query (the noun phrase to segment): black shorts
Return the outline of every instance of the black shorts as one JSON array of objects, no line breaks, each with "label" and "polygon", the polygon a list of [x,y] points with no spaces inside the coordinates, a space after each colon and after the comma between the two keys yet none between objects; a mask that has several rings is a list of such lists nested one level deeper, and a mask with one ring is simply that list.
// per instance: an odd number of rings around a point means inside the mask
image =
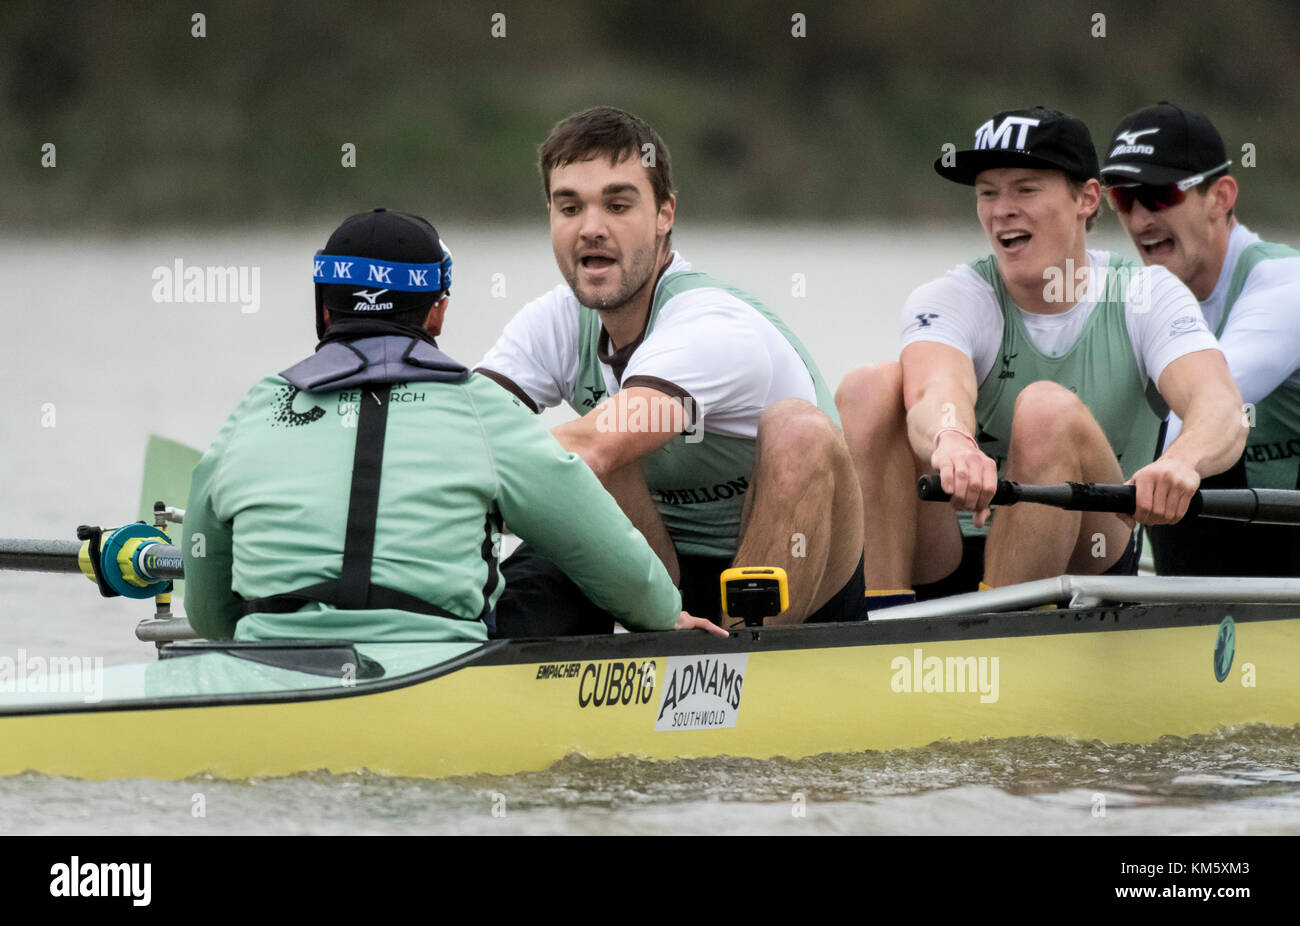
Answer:
[{"label": "black shorts", "polygon": [[[920,601],[977,591],[984,574],[985,536],[962,535],[962,558],[956,570],[948,576],[935,582],[915,585],[916,599]],[[1134,530],[1127,548],[1118,560],[1111,567],[1104,571],[1103,575],[1134,575],[1138,574],[1140,541],[1139,530]]]},{"label": "black shorts", "polygon": [[[1251,524],[1221,520],[1192,518],[1177,524],[1149,528],[1157,574],[1181,576],[1245,576],[1300,577],[1300,526]],[[1226,472],[1202,480],[1201,488],[1246,488],[1246,472],[1243,458]]]},{"label": "black shorts", "polygon": [[[496,628],[492,635],[497,638],[512,638],[613,633],[614,617],[590,601],[577,585],[556,565],[529,545],[523,544],[500,565],[506,588],[496,606]],[[722,620],[720,574],[731,565],[730,559],[700,556],[679,555],[683,609],[696,616],[705,617],[720,624]],[[861,561],[845,586],[824,605],[807,618],[807,622],[850,621],[864,619],[865,586]]]},{"label": "black shorts", "polygon": [[1250,524],[1210,519],[1192,519],[1182,523],[1149,528],[1157,574],[1175,576],[1221,576],[1300,577],[1300,526]]}]

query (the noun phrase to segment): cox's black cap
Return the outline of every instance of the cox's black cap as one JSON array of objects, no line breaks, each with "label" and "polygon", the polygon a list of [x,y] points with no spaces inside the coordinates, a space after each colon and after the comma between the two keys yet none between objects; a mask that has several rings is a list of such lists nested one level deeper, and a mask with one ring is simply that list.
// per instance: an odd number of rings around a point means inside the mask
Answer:
[{"label": "cox's black cap", "polygon": [[407,309],[429,305],[451,286],[451,257],[432,224],[420,216],[379,208],[347,218],[330,236],[324,248],[314,256],[313,279],[315,283],[318,334],[323,337],[324,328],[322,306],[327,304],[332,314],[382,318]]},{"label": "cox's black cap", "polygon": [[1067,114],[1037,106],[1033,108],[1000,112],[976,128],[974,148],[941,157],[934,162],[935,171],[948,180],[972,186],[978,174],[984,170],[1007,167],[1060,170],[1077,180],[1099,179],[1098,160],[1089,131],[1082,121]]},{"label": "cox's black cap", "polygon": [[1205,115],[1184,110],[1171,102],[1162,101],[1154,105],[1138,110],[1124,117],[1114,131],[1102,175],[1108,185],[1137,184],[1162,185],[1176,182],[1190,176],[1225,169],[1229,163],[1221,136]]}]

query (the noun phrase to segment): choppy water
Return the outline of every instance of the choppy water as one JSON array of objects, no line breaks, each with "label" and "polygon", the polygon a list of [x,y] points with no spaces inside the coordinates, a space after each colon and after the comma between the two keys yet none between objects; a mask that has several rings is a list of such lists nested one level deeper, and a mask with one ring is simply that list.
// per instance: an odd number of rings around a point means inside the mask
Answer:
[{"label": "choppy water", "polygon": [[[26,775],[0,779],[0,833],[789,833],[1015,833],[1032,834],[1300,833],[1300,729],[1253,728],[1135,747],[1027,739],[792,760],[591,761],[574,756],[543,772],[438,782],[313,774],[273,780],[97,783]],[[144,443],[150,432],[204,447],[251,383],[309,353],[313,342],[307,259],[330,230],[234,237],[164,236],[126,240],[7,240],[0,243],[0,277],[41,282],[40,310],[17,300],[1,300],[0,370],[7,398],[0,406],[0,536],[70,537],[79,522],[113,525],[135,518]],[[676,243],[692,262],[758,294],[791,323],[833,384],[854,364],[896,356],[898,309],[913,286],[982,251],[975,223],[959,233],[840,230],[679,230]],[[0,574],[0,654],[100,656],[107,665],[152,659],[152,650],[130,634],[150,605],[98,598],[90,584],[77,576]],[[441,228],[456,256],[456,281],[443,347],[469,363],[478,359],[519,305],[558,282],[544,228],[490,232]],[[155,304],[151,272],[180,258],[188,265],[257,265],[261,271],[260,310],[246,314],[234,305]],[[802,274],[807,296],[796,296],[795,274]],[[492,296],[501,274],[508,298]],[[56,412],[54,427],[42,425],[50,405]]]},{"label": "choppy water", "polygon": [[657,762],[630,758],[593,761],[575,755],[542,772],[433,781],[319,774],[233,782],[200,777],[181,782],[122,781],[101,783],[23,775],[0,779],[0,833],[121,834],[665,834],[894,834],[1183,835],[1300,834],[1300,729],[1255,728],[1184,739],[1169,737],[1141,748],[1035,738],[961,744],[939,743],[922,749],[816,756],[801,760],[706,759]]}]

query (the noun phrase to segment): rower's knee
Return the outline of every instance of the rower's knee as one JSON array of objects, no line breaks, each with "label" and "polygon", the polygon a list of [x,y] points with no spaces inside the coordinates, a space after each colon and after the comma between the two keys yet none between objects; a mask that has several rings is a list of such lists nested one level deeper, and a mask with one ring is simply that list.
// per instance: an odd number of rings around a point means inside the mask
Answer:
[{"label": "rower's knee", "polygon": [[848,456],[842,435],[829,416],[814,405],[802,399],[786,399],[777,402],[767,408],[759,420],[757,450],[763,467],[789,474],[792,479],[807,478],[810,470],[831,469],[837,455]]},{"label": "rower's knee", "polygon": [[860,366],[850,371],[841,382],[835,394],[835,402],[844,426],[844,434],[850,451],[855,455],[866,454],[882,440],[896,439],[900,430],[905,428],[901,364],[896,361]]},{"label": "rower's knee", "polygon": [[1086,428],[1091,415],[1078,396],[1065,387],[1051,381],[1037,381],[1024,388],[1017,397],[1014,405],[1010,453],[1022,467],[1038,459],[1050,460],[1060,457],[1064,451],[1077,447],[1077,440]]}]

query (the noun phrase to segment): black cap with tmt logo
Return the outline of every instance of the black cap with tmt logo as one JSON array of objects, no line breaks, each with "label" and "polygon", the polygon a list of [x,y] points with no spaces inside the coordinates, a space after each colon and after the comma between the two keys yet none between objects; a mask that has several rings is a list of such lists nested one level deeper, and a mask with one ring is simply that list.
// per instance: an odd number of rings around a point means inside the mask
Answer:
[{"label": "black cap with tmt logo", "polygon": [[974,148],[942,156],[934,162],[934,168],[941,176],[958,183],[973,185],[978,174],[987,169],[1011,167],[1058,170],[1079,181],[1099,178],[1097,155],[1087,126],[1080,120],[1065,113],[1038,106],[1032,108],[1000,112],[976,128]]},{"label": "black cap with tmt logo", "polygon": [[324,248],[315,255],[313,263],[318,337],[324,337],[323,307],[328,307],[332,315],[384,318],[407,309],[427,306],[438,300],[451,284],[451,256],[431,223],[419,216],[377,208],[349,217],[331,234]]},{"label": "black cap with tmt logo", "polygon": [[1114,130],[1102,174],[1107,185],[1139,184],[1158,185],[1173,183],[1193,175],[1218,172],[1227,168],[1229,163],[1221,135],[1204,115],[1185,110],[1167,100],[1126,115]]}]

